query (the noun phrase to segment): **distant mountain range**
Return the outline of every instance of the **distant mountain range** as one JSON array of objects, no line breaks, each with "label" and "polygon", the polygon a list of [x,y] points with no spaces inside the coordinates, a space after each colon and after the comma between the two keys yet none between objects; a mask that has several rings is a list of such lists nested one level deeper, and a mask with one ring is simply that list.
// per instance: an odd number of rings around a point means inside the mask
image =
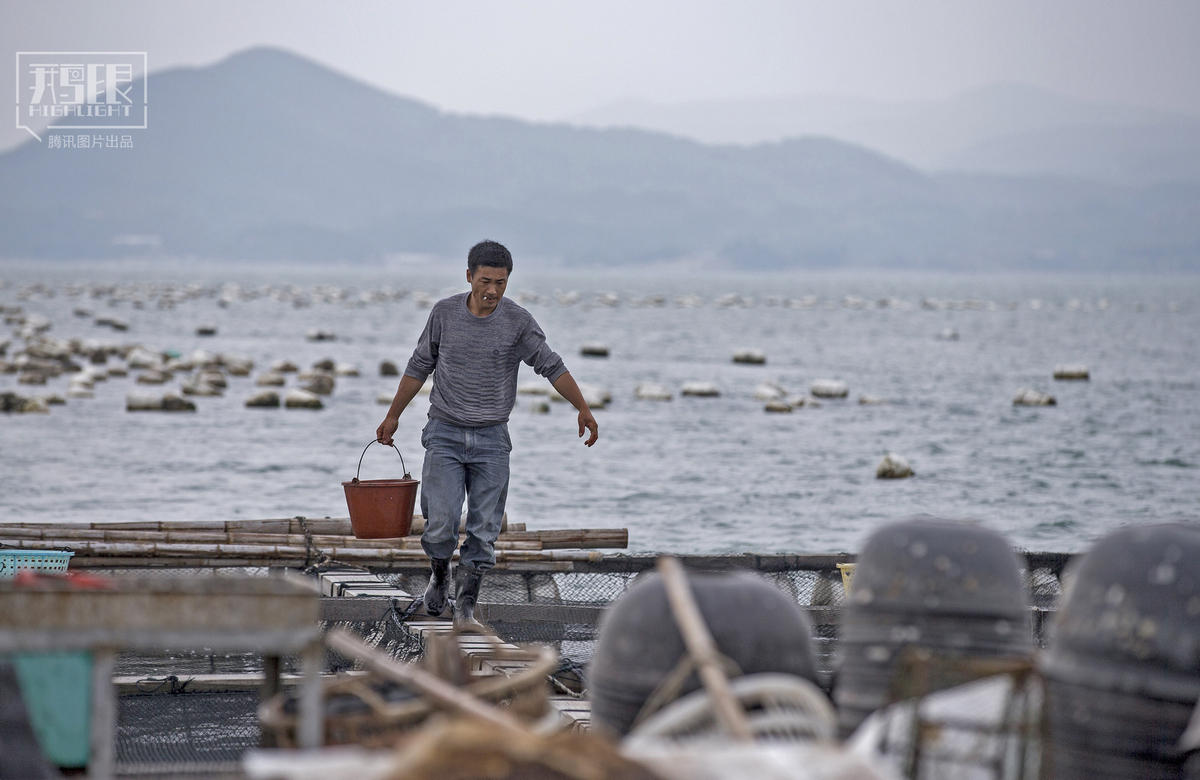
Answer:
[{"label": "distant mountain range", "polygon": [[[0,155],[0,255],[11,257],[109,257],[141,252],[207,258],[316,262],[366,259],[401,251],[457,255],[484,236],[506,241],[519,256],[557,258],[566,265],[631,265],[698,256],[742,268],[885,267],[909,268],[1200,269],[1200,177],[1005,175],[972,172],[932,174],[859,145],[823,137],[802,137],[746,146],[708,144],[648,130],[596,128],[448,114],[416,101],[392,95],[285,51],[257,47],[205,68],[179,68],[150,75],[150,128],[136,132],[133,149],[60,150],[32,141]],[[1010,121],[989,144],[957,148],[954,154],[1002,161],[1020,153],[1019,143],[995,140],[1067,131]],[[1177,159],[1176,169],[1184,175],[1195,160]]]},{"label": "distant mountain range", "polygon": [[1200,178],[1200,117],[1155,110],[1082,101],[1026,85],[1004,84],[974,90],[946,100],[894,103],[834,97],[809,97],[688,102],[669,105],[632,100],[614,103],[571,117],[578,124],[600,127],[628,126],[664,132],[712,144],[753,144],[800,136],[825,136],[860,145],[927,171],[960,171],[1009,175],[1059,175],[1133,185]]}]

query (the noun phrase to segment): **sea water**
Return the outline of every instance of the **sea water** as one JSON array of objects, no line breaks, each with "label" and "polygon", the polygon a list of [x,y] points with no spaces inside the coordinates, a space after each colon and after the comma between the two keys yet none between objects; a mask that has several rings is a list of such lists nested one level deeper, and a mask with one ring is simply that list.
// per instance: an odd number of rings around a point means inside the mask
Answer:
[{"label": "sea water", "polygon": [[[784,271],[743,275],[682,268],[633,274],[615,270],[514,272],[507,295],[533,313],[577,380],[610,392],[613,401],[596,413],[601,439],[593,449],[582,446],[570,404],[552,403],[548,414],[533,412],[534,396],[520,395],[509,424],[514,446],[508,516],[533,528],[628,527],[631,551],[688,553],[853,551],[878,525],[919,513],[976,520],[1028,549],[1076,551],[1119,525],[1200,520],[1200,277]],[[0,415],[0,514],[6,520],[81,522],[346,516],[342,487],[387,409],[376,397],[394,392],[398,379],[378,374],[381,360],[404,366],[434,299],[466,289],[463,268],[448,262],[373,268],[8,264],[0,265],[0,304],[51,319],[49,335],[189,354],[197,350],[246,356],[257,363],[251,378],[231,378],[223,397],[197,397],[195,413],[129,413],[124,408],[127,393],[178,391],[180,378],[160,388],[135,385],[136,374],[96,383],[92,399],[70,399],[47,414]],[[245,408],[256,377],[277,359],[305,368],[324,357],[359,367],[361,377],[339,377],[322,411]],[[799,398],[820,378],[846,382],[850,395],[772,415],[754,395],[760,383],[773,383]],[[421,478],[420,434],[429,404],[422,396],[403,414],[395,439],[414,478]],[[362,478],[399,477],[400,461],[390,449],[371,447],[363,461]],[[0,392],[66,395],[66,375],[41,386],[18,385],[16,373],[0,374]],[[916,472],[909,480],[876,480],[875,467],[888,451],[904,456]],[[1023,387],[1055,395],[1055,407],[1014,407],[1012,397]],[[675,393],[669,402],[638,400],[633,391],[642,381],[664,384]],[[721,391],[717,398],[682,397],[679,390],[688,381],[713,382]],[[1088,366],[1089,381],[1055,381],[1053,369],[1069,362]],[[765,352],[765,365],[736,364],[731,356],[744,347]],[[23,343],[9,324],[0,329],[10,362]],[[579,355],[587,341],[609,346],[607,359]],[[121,333],[94,323],[107,315],[129,322]],[[310,342],[305,334],[314,328],[336,335],[333,341]],[[521,384],[545,383],[523,365]],[[200,325],[216,326],[215,337],[195,335]]]}]

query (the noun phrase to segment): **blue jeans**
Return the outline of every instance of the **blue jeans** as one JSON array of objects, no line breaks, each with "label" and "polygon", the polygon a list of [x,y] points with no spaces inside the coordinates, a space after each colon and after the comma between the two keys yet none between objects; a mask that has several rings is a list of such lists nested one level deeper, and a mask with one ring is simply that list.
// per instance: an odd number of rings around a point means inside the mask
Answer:
[{"label": "blue jeans", "polygon": [[506,424],[477,428],[462,427],[431,417],[423,430],[421,441],[425,450],[420,498],[421,510],[426,521],[421,545],[431,558],[449,559],[455,550],[464,496],[467,500],[466,535],[460,551],[460,564],[482,572],[495,564],[494,544],[501,528],[509,480],[509,456],[511,444]]}]

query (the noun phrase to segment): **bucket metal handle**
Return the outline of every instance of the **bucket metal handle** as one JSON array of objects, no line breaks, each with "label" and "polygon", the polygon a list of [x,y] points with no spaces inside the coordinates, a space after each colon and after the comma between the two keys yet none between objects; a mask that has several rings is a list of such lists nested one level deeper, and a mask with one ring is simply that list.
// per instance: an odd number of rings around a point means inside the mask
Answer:
[{"label": "bucket metal handle", "polygon": [[[371,440],[360,455],[356,475],[352,481],[355,483],[359,482],[359,475],[361,472],[361,464],[367,450],[372,444],[383,443],[376,440]],[[391,446],[397,453],[400,457],[404,474],[403,479],[411,479],[411,476],[406,467],[401,453],[394,443],[386,446]]]}]

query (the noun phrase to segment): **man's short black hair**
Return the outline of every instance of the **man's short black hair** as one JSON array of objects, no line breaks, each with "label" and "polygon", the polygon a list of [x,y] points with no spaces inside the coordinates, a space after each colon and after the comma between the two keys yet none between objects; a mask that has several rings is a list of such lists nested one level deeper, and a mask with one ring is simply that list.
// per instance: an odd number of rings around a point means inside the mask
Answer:
[{"label": "man's short black hair", "polygon": [[473,274],[482,266],[498,268],[503,267],[508,273],[512,272],[513,263],[511,254],[508,249],[498,242],[490,240],[484,240],[472,247],[468,255],[468,271]]}]

